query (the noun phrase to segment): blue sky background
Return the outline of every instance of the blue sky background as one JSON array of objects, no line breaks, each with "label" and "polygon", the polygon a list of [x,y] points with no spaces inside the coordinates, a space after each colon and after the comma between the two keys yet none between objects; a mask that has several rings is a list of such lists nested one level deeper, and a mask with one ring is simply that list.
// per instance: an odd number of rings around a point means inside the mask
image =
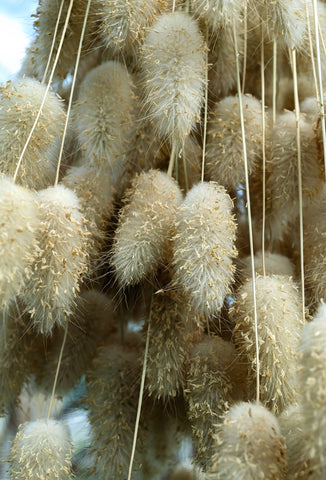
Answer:
[{"label": "blue sky background", "polygon": [[33,19],[30,14],[35,13],[38,4],[38,0],[0,0],[0,84],[8,80],[14,78],[14,75],[19,69],[21,61],[24,55],[25,49],[28,45],[33,35]]}]

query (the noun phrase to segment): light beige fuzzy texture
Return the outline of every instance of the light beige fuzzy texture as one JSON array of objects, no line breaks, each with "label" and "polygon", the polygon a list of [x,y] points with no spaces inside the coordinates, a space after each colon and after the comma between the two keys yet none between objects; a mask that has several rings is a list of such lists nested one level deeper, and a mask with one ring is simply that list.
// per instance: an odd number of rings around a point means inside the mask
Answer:
[{"label": "light beige fuzzy texture", "polygon": [[[25,78],[14,82],[8,82],[0,87],[0,172],[9,175],[14,175],[19,159],[35,120],[42,102],[46,86],[31,78]],[[17,177],[17,181],[24,186],[36,189],[44,188],[54,183],[56,168],[60,145],[60,139],[65,120],[65,114],[62,100],[51,90],[47,96],[41,115],[24,155]]]},{"label": "light beige fuzzy texture", "polygon": [[16,184],[7,176],[0,176],[0,210],[1,214],[0,233],[0,306],[1,310],[7,310],[17,295],[22,290],[31,271],[31,265],[38,252],[37,236],[37,232],[40,226],[40,221],[37,201],[35,193]]},{"label": "light beige fuzzy texture", "polygon": [[203,38],[196,21],[187,13],[177,11],[161,15],[147,33],[141,51],[140,62],[144,76],[143,82],[144,94],[144,113],[151,118],[160,137],[177,143],[181,147],[185,138],[195,126],[200,118],[200,112],[202,104],[205,79],[204,44]]},{"label": "light beige fuzzy texture", "polygon": [[175,232],[173,239],[173,277],[172,282],[175,287],[181,289],[190,302],[195,312],[207,315],[216,315],[221,309],[225,298],[230,292],[230,284],[232,283],[235,269],[232,263],[233,258],[238,254],[234,246],[236,226],[232,211],[233,203],[223,187],[213,183],[202,182],[194,186],[187,194],[177,212]]},{"label": "light beige fuzzy texture", "polygon": [[321,304],[316,313],[312,321],[306,325],[301,337],[299,349],[300,357],[299,383],[300,393],[299,402],[301,407],[302,419],[302,426],[304,433],[304,445],[302,455],[303,459],[308,463],[311,480],[321,480],[325,477],[326,471],[326,437],[325,433],[326,413],[326,355],[325,351],[326,333],[326,304]]},{"label": "light beige fuzzy texture", "polygon": [[[290,277],[274,275],[265,277],[261,276],[256,277],[256,292],[258,335],[260,368],[260,399],[263,404],[277,414],[287,407],[296,398],[296,382],[295,377],[297,369],[297,360],[299,340],[303,326],[301,315],[301,302],[297,287]],[[256,355],[253,289],[252,279],[248,279],[238,291],[234,300],[234,304],[230,313],[235,323],[235,328],[233,334],[233,341],[237,348],[242,360],[248,367],[250,389],[254,395],[256,380]]]},{"label": "light beige fuzzy texture", "polygon": [[66,425],[54,420],[40,420],[27,423],[21,425],[16,436],[11,449],[10,464],[10,474],[12,480],[67,480],[73,478],[71,467],[72,449],[69,429]]},{"label": "light beige fuzzy texture", "polygon": [[97,170],[105,170],[110,173],[113,185],[118,186],[125,166],[127,152],[132,142],[135,128],[135,121],[133,114],[135,99],[133,82],[126,67],[121,63],[114,61],[108,61],[93,69],[86,75],[80,86],[78,98],[73,108],[72,121],[72,127],[76,132],[80,150],[79,165],[94,165]]},{"label": "light beige fuzzy texture", "polygon": [[[245,184],[245,169],[238,96],[229,96],[217,103],[211,112],[208,126],[206,166],[207,176],[210,180],[216,181],[230,190],[234,189],[239,186],[239,183]],[[262,153],[262,111],[261,102],[254,97],[244,94],[241,98],[243,108],[246,139],[246,148],[248,168],[248,174],[251,175],[255,170],[259,164]]]},{"label": "light beige fuzzy texture", "polygon": [[208,480],[282,480],[286,478],[286,446],[276,418],[268,409],[259,404],[242,402],[231,407],[216,437],[216,451],[213,457],[213,465],[207,477]]},{"label": "light beige fuzzy texture", "polygon": [[58,185],[39,192],[38,197],[41,222],[41,226],[37,234],[40,250],[38,255],[32,267],[32,273],[26,285],[26,290],[22,296],[23,301],[30,314],[33,325],[36,330],[46,335],[51,334],[54,325],[64,326],[72,312],[75,299],[79,290],[80,283],[87,270],[87,232],[83,224],[83,219],[79,209],[79,202],[73,191],[62,185]]},{"label": "light beige fuzzy texture", "polygon": [[233,19],[239,18],[242,13],[244,5],[244,0],[192,0],[192,7],[194,16],[204,21],[205,23],[213,33],[221,29],[224,29],[233,24]]},{"label": "light beige fuzzy texture", "polygon": [[156,273],[157,269],[169,258],[170,239],[175,220],[176,210],[182,200],[182,195],[179,187],[173,178],[158,170],[152,170],[144,172],[134,178],[131,187],[127,192],[124,200],[125,204],[119,214],[119,222],[115,233],[111,255],[111,263],[120,286],[124,287],[135,284]]}]

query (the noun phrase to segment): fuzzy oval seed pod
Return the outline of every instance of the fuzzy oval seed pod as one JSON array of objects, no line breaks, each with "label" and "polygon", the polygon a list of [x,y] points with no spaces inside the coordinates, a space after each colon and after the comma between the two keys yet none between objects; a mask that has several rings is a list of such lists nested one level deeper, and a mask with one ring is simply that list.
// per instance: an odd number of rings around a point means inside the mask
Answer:
[{"label": "fuzzy oval seed pod", "polygon": [[22,290],[27,279],[30,268],[34,258],[38,252],[37,248],[36,233],[40,226],[40,221],[36,197],[34,193],[12,182],[12,180],[4,176],[0,176],[0,214],[1,218],[0,229],[0,307],[3,311],[8,309],[18,293]]},{"label": "fuzzy oval seed pod", "polygon": [[[10,82],[0,87],[0,171],[5,174],[14,175],[19,158],[33,125],[42,102],[46,87],[34,79],[26,78],[15,82]],[[26,150],[18,173],[17,180],[22,185],[36,189],[44,188],[54,183],[57,161],[60,145],[60,136],[65,120],[65,114],[62,102],[55,93],[49,92],[43,108],[42,113]]]},{"label": "fuzzy oval seed pod", "polygon": [[[97,348],[107,342],[112,335],[117,331],[118,327],[113,301],[107,296],[95,290],[90,290],[81,293],[76,299],[76,304],[69,323],[67,337],[64,349],[56,387],[56,395],[62,395],[67,394],[87,371],[97,351]],[[36,372],[35,377],[36,382],[44,390],[51,394],[59,356],[62,345],[63,335],[62,329],[58,329],[54,334],[51,340],[47,342],[46,355],[46,360],[40,369]]]},{"label": "fuzzy oval seed pod", "polygon": [[[179,295],[173,292],[160,292],[156,294],[153,301],[151,323],[151,332],[146,373],[147,385],[147,389],[150,396],[153,395],[156,400],[161,398],[165,402],[172,398],[176,397],[185,387],[185,363],[192,345],[197,336],[201,336],[201,329],[199,325],[196,325],[196,320],[189,306]],[[147,332],[147,323],[145,323],[144,332]]]},{"label": "fuzzy oval seed pod", "polygon": [[[295,273],[295,269],[293,264],[289,258],[283,255],[269,252],[265,252],[264,258],[265,260],[265,268],[266,274],[270,276],[275,275],[284,275],[290,277],[294,277]],[[251,263],[251,255],[240,259],[239,258],[240,277],[244,279],[248,279],[252,276]],[[262,254],[260,250],[254,257],[255,268],[255,272],[259,274],[259,275],[263,275]]]},{"label": "fuzzy oval seed pod", "polygon": [[[23,67],[28,67],[27,74],[31,74],[31,69],[35,76],[41,81],[47,64],[52,45],[54,33],[61,1],[41,0],[35,14],[34,28],[36,32],[36,36],[27,50],[27,57],[28,61]],[[87,3],[87,0],[75,0],[73,4],[67,30],[58,61],[55,71],[54,80],[60,84],[66,77],[69,73],[73,74],[75,62],[79,45]],[[96,10],[98,7],[98,2],[94,1],[90,3],[90,8],[86,30],[82,46],[82,57],[90,51],[88,50],[94,50],[97,25],[97,17]],[[59,44],[64,25],[68,11],[69,1],[64,1],[63,5],[62,14],[59,21],[58,32],[54,45],[54,49],[50,64],[50,69],[52,68]],[[20,73],[22,75],[26,73],[24,68]]]},{"label": "fuzzy oval seed pod", "polygon": [[299,374],[300,402],[303,419],[302,427],[305,434],[305,443],[303,453],[303,458],[308,462],[311,479],[316,480],[320,480],[325,477],[326,469],[326,459],[325,455],[326,441],[325,427],[326,421],[326,355],[325,351],[326,333],[326,305],[322,304],[318,309],[312,322],[308,323],[305,327],[301,337],[299,350],[300,354],[299,358],[300,364]]},{"label": "fuzzy oval seed pod", "polygon": [[100,20],[99,33],[104,44],[111,54],[117,54],[121,51],[124,55],[131,56],[136,54],[137,47],[139,46],[144,36],[145,30],[152,25],[157,16],[167,7],[167,0],[133,0],[132,2],[128,0],[102,0],[98,12]]},{"label": "fuzzy oval seed pod", "polygon": [[262,479],[266,480],[285,479],[286,473],[286,446],[276,418],[273,414],[261,405],[256,403],[243,403],[231,407],[217,436],[216,452],[213,458],[213,465],[208,475],[208,479],[229,480],[233,479],[240,480],[253,480]]},{"label": "fuzzy oval seed pod", "polygon": [[195,17],[204,21],[211,31],[214,33],[220,29],[224,29],[232,24],[234,18],[238,19],[242,13],[244,0],[192,0],[192,11]]},{"label": "fuzzy oval seed pod", "polygon": [[[208,127],[207,144],[207,159],[206,166],[208,178],[217,182],[229,189],[235,189],[239,184],[245,182],[245,170],[243,156],[243,148],[239,110],[239,101],[237,97],[230,96],[225,98],[218,103],[212,111]],[[242,101],[244,114],[248,167],[249,176],[255,170],[262,154],[262,113],[261,102],[252,96],[246,95],[242,95]]]},{"label": "fuzzy oval seed pod", "polygon": [[181,204],[182,194],[176,182],[166,174],[157,170],[151,170],[135,177],[130,188],[125,197],[125,205],[120,212],[118,228],[115,233],[113,246],[111,254],[111,262],[120,285],[124,287],[138,283],[147,276],[155,274],[157,269],[169,255],[169,238],[174,222],[177,207]]},{"label": "fuzzy oval seed pod", "polygon": [[191,424],[196,452],[196,463],[206,467],[210,464],[211,458],[214,451],[214,435],[216,425],[220,423],[222,417],[228,409],[230,404],[237,396],[236,390],[240,390],[234,381],[234,372],[238,369],[237,354],[232,344],[218,337],[211,336],[199,341],[193,348],[189,357],[186,379],[185,395],[187,402],[188,417]]},{"label": "fuzzy oval seed pod", "polygon": [[222,307],[226,295],[230,293],[230,285],[233,280],[234,268],[231,260],[238,254],[234,246],[236,226],[232,212],[233,203],[224,188],[214,183],[203,182],[194,186],[187,194],[177,213],[175,233],[173,240],[173,283],[176,287],[181,289],[189,300],[195,312],[210,315],[216,315]]},{"label": "fuzzy oval seed pod", "polygon": [[[297,368],[296,360],[299,341],[302,328],[301,303],[297,288],[289,276],[256,276],[256,302],[257,306],[260,372],[260,401],[274,412],[278,414],[294,400],[296,393],[295,375]],[[253,395],[256,383],[256,354],[254,316],[254,307],[252,281],[250,278],[238,291],[230,313],[234,320],[235,324],[233,335],[233,341],[237,347],[243,361],[248,365],[249,384]]]},{"label": "fuzzy oval seed pod", "polygon": [[81,156],[78,164],[93,164],[98,169],[106,169],[110,172],[114,185],[118,185],[124,166],[126,152],[133,138],[134,126],[133,112],[135,100],[131,78],[125,66],[116,61],[109,61],[93,69],[87,74],[80,87],[78,99],[74,107],[72,119],[72,125],[77,133]]},{"label": "fuzzy oval seed pod", "polygon": [[70,434],[68,427],[62,423],[50,419],[45,421],[40,420],[20,425],[11,449],[10,462],[10,474],[12,480],[25,480],[45,478],[49,480],[67,480],[73,478],[71,470],[72,462],[71,464],[72,452]]},{"label": "fuzzy oval seed pod", "polygon": [[325,275],[326,259],[325,241],[326,227],[326,188],[324,186],[321,192],[311,204],[304,212],[304,252],[305,274],[305,284],[307,292],[307,299],[310,303],[310,307],[313,309],[322,301],[326,300],[326,279]]},{"label": "fuzzy oval seed pod", "polygon": [[172,13],[168,13],[161,15],[153,26],[148,32],[145,38],[140,60],[144,76],[144,99],[146,112],[153,121],[160,137],[167,138],[181,146],[185,138],[199,120],[203,97],[205,65],[204,60],[204,43],[197,24],[188,14],[179,11]]},{"label": "fuzzy oval seed pod", "polygon": [[[140,364],[137,353],[135,348],[123,348],[117,344],[109,347],[100,349],[98,356],[94,363],[94,368],[88,373],[86,386],[87,392],[87,402],[89,413],[89,418],[92,428],[92,452],[96,455],[95,476],[100,478],[104,472],[107,477],[119,480],[123,480],[127,477],[133,438],[139,392]],[[139,460],[136,455],[134,466],[135,470]],[[136,454],[140,447],[140,438],[138,438]]]},{"label": "fuzzy oval seed pod", "polygon": [[[285,225],[299,216],[298,197],[298,168],[296,126],[295,112],[285,112],[277,117],[271,136],[271,155],[267,162],[268,174],[266,180],[266,202],[267,214],[270,218],[271,226],[271,233],[275,239],[281,236]],[[317,197],[324,183],[324,176],[322,164],[318,149],[318,143],[313,125],[308,118],[301,116],[299,124],[301,144],[302,182],[303,203],[305,207]]]},{"label": "fuzzy oval seed pod", "polygon": [[51,334],[54,325],[63,326],[72,312],[75,298],[79,290],[79,284],[87,269],[87,233],[83,224],[82,216],[79,210],[79,203],[75,193],[61,184],[38,192],[39,207],[41,222],[41,227],[38,233],[40,251],[32,267],[32,273],[26,285],[26,290],[22,298],[31,316],[32,322],[37,331],[46,335]]},{"label": "fuzzy oval seed pod", "polygon": [[305,457],[305,446],[309,440],[308,440],[310,428],[306,431],[304,427],[304,419],[301,404],[292,404],[278,417],[278,419],[282,434],[285,440],[287,451],[287,478],[292,480],[307,479],[312,478],[309,463]]},{"label": "fuzzy oval seed pod", "polygon": [[98,170],[94,164],[89,165],[77,166],[71,167],[63,178],[62,183],[67,187],[74,191],[78,198],[83,216],[87,222],[87,229],[89,233],[88,245],[89,265],[89,274],[93,274],[99,259],[101,250],[103,247],[107,238],[107,230],[108,224],[112,216],[114,208],[114,198],[115,190],[112,184],[112,179],[109,171],[103,166]]},{"label": "fuzzy oval seed pod", "polygon": [[283,48],[294,48],[299,49],[303,46],[304,38],[307,34],[306,29],[307,29],[306,22],[305,4],[304,0],[279,0],[268,2],[261,0],[249,0],[248,15],[251,19],[251,22],[256,25],[262,22],[265,37],[267,41],[272,41],[275,37]]}]

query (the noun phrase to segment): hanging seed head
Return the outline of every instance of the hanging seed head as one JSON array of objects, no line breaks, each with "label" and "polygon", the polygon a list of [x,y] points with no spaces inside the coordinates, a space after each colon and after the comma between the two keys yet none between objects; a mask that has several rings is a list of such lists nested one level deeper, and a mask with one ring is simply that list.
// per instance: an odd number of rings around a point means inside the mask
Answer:
[{"label": "hanging seed head", "polygon": [[226,295],[230,293],[230,285],[233,280],[234,268],[231,260],[238,255],[234,246],[236,226],[232,212],[233,203],[223,187],[216,184],[203,182],[194,186],[187,194],[177,213],[175,233],[173,240],[173,284],[182,290],[191,303],[194,312],[210,315],[216,315],[222,307]]},{"label": "hanging seed head", "polygon": [[125,205],[120,212],[118,228],[115,233],[113,248],[111,254],[111,262],[120,285],[124,287],[138,283],[147,276],[155,274],[156,270],[169,256],[169,244],[171,232],[174,224],[176,211],[182,200],[182,194],[176,182],[166,174],[157,170],[151,170],[135,177],[130,188],[125,197]]},{"label": "hanging seed head", "polygon": [[197,23],[187,14],[179,11],[172,13],[168,13],[161,15],[153,26],[148,32],[145,38],[140,60],[144,77],[144,99],[146,112],[153,121],[160,137],[175,141],[181,146],[185,138],[199,120],[203,97],[205,71],[204,52],[204,42]]},{"label": "hanging seed head", "polygon": [[61,184],[56,187],[50,187],[38,193],[39,206],[41,225],[37,238],[40,246],[40,251],[32,267],[33,271],[26,285],[26,291],[23,296],[23,300],[31,315],[32,322],[36,330],[46,335],[51,334],[54,324],[63,326],[72,312],[75,297],[78,293],[80,281],[87,270],[87,233],[83,224],[82,216],[79,210],[79,203],[75,193]]},{"label": "hanging seed head", "polygon": [[98,11],[98,15],[100,20],[99,32],[103,43],[110,53],[114,55],[120,52],[127,56],[135,54],[138,47],[144,37],[145,29],[151,26],[156,18],[167,6],[167,0],[102,0]]},{"label": "hanging seed head", "polygon": [[317,311],[313,321],[307,324],[304,329],[301,337],[299,349],[300,370],[299,371],[299,384],[300,402],[303,419],[302,427],[305,434],[305,441],[303,457],[309,464],[309,470],[312,474],[311,478],[316,480],[324,476],[326,469],[326,457],[325,453],[326,445],[326,436],[325,432],[326,418],[326,387],[326,355],[325,351],[326,331],[326,304],[321,304]]},{"label": "hanging seed head", "polygon": [[213,465],[207,477],[222,480],[253,480],[262,479],[266,480],[285,479],[286,471],[286,447],[276,418],[273,414],[260,404],[243,402],[231,407],[216,438],[216,452],[213,458]]},{"label": "hanging seed head", "polygon": [[[1,172],[12,176],[15,172],[18,161],[36,118],[44,96],[46,86],[33,79],[27,78],[14,82],[10,82],[0,87],[0,143],[1,147],[0,166]],[[57,95],[50,91],[47,96],[41,115],[24,155],[16,180],[24,186],[37,189],[44,188],[54,182],[58,154],[60,145],[59,140],[65,119],[65,114],[62,102]]]},{"label": "hanging seed head", "polygon": [[[284,275],[290,277],[294,277],[295,273],[294,265],[289,258],[283,255],[269,252],[265,252],[264,256],[265,264],[265,270],[267,275],[271,276],[276,275]],[[240,271],[240,277],[247,279],[252,276],[251,261],[251,255],[243,258],[239,259]],[[255,272],[259,274],[259,275],[263,275],[263,269],[262,252],[260,251],[254,255]]]},{"label": "hanging seed head", "polygon": [[40,224],[38,208],[35,193],[13,183],[11,179],[5,176],[0,176],[0,214],[1,218],[0,229],[0,306],[1,310],[7,310],[17,295],[23,288],[30,272],[32,262],[37,253],[37,247],[36,234]]},{"label": "hanging seed head", "polygon": [[186,379],[187,380],[185,394],[188,406],[188,417],[191,424],[193,435],[193,439],[196,449],[196,463],[206,467],[210,463],[212,455],[214,451],[214,442],[213,437],[215,433],[216,425],[220,423],[223,415],[226,413],[233,398],[233,391],[235,386],[232,381],[233,373],[237,359],[236,353],[233,345],[218,337],[211,336],[199,341],[193,348],[189,357]]},{"label": "hanging seed head", "polygon": [[[231,96],[225,98],[218,103],[212,112],[208,127],[207,148],[207,174],[210,179],[216,181],[229,189],[235,189],[241,183],[245,183],[245,171],[243,147],[239,109],[239,98]],[[256,168],[262,153],[262,110],[260,101],[253,97],[248,95],[243,95],[241,99],[243,106],[246,140],[246,145],[248,165],[248,174],[250,175]]]},{"label": "hanging seed head", "polygon": [[243,7],[243,0],[192,0],[192,10],[195,17],[203,20],[210,30],[214,33],[221,29],[224,29],[232,25],[234,19],[238,19],[242,13]]},{"label": "hanging seed head", "polygon": [[278,0],[274,1],[254,0],[249,1],[248,15],[255,25],[261,21],[263,26],[264,32],[267,41],[273,41],[274,37],[284,48],[294,48],[298,49],[302,48],[306,31],[306,25],[305,0]]},{"label": "hanging seed head", "polygon": [[[300,298],[295,284],[290,277],[276,276],[256,277],[256,293],[257,315],[259,347],[261,396],[261,402],[274,412],[279,413],[293,401],[296,393],[295,376],[298,345],[302,326]],[[235,322],[235,328],[233,334],[233,340],[244,362],[248,364],[249,381],[253,393],[256,382],[256,356],[253,287],[252,279],[248,279],[238,291],[232,309],[230,313]]]},{"label": "hanging seed head", "polygon": [[96,169],[106,169],[110,172],[114,185],[118,185],[124,166],[126,152],[132,140],[134,131],[134,120],[132,114],[135,98],[131,79],[125,66],[116,61],[109,61],[91,70],[86,76],[81,84],[78,99],[75,105],[71,124],[77,133],[81,156],[79,163],[90,165],[94,165]]},{"label": "hanging seed head", "polygon": [[28,480],[32,479],[39,480],[43,479],[54,480],[67,480],[72,478],[71,465],[71,458],[72,456],[70,434],[67,426],[54,420],[40,420],[20,425],[11,449],[10,464],[10,474],[12,480]]}]

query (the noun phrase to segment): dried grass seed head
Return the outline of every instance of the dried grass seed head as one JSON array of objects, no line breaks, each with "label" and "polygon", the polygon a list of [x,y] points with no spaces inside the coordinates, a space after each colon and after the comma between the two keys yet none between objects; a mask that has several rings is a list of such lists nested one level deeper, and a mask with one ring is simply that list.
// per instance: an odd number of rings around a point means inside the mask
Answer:
[{"label": "dried grass seed head", "polygon": [[134,178],[132,185],[126,194],[124,206],[120,212],[118,227],[115,233],[113,246],[111,254],[111,264],[114,269],[119,284],[124,287],[135,284],[143,280],[146,276],[155,274],[158,267],[162,265],[169,255],[169,248],[170,238],[175,219],[176,211],[182,200],[182,194],[176,182],[165,173],[157,170],[151,170],[148,172],[144,172]]},{"label": "dried grass seed head", "polygon": [[205,81],[204,42],[196,21],[192,19],[190,15],[176,10],[177,12],[162,14],[148,31],[142,47],[140,61],[142,67],[144,78],[143,84],[144,92],[145,111],[152,120],[159,135],[162,139],[169,138],[171,142],[176,142],[181,146],[185,138],[199,121]]},{"label": "dried grass seed head", "polygon": [[[290,277],[295,277],[295,268],[293,264],[289,258],[283,255],[266,251],[264,255],[265,270],[268,276],[277,275],[284,275]],[[249,278],[252,276],[251,265],[251,255],[243,258],[239,259],[239,263],[240,275],[241,278]],[[263,259],[262,252],[260,251],[254,255],[255,272],[259,274],[259,275],[263,275]]]},{"label": "dried grass seed head", "polygon": [[192,0],[192,10],[195,17],[204,21],[211,31],[214,33],[221,29],[225,29],[232,25],[234,19],[238,19],[242,13],[244,4],[243,0]]},{"label": "dried grass seed head", "polygon": [[26,423],[20,426],[11,449],[10,464],[10,474],[12,480],[48,479],[49,480],[67,480],[72,478],[71,465],[72,452],[70,434],[68,427],[64,424],[54,420],[39,420],[32,422]]},{"label": "dried grass seed head", "polygon": [[79,285],[87,269],[87,241],[88,237],[79,208],[79,201],[74,192],[63,185],[59,185],[55,187],[50,187],[38,193],[41,226],[37,238],[39,242],[40,252],[34,262],[31,275],[26,285],[26,290],[23,296],[23,300],[31,316],[33,324],[36,330],[47,335],[51,333],[55,324],[63,326],[72,312],[75,298],[79,290]]},{"label": "dried grass seed head", "polygon": [[0,214],[1,218],[0,231],[0,306],[1,310],[7,310],[15,299],[16,295],[20,293],[25,284],[30,272],[32,262],[38,251],[37,246],[37,232],[40,226],[40,221],[37,202],[35,193],[25,188],[13,183],[11,179],[5,176],[0,176]]},{"label": "dried grass seed head", "polygon": [[[8,82],[0,88],[0,143],[1,147],[0,168],[1,172],[8,175],[14,175],[22,151],[33,125],[42,102],[46,87],[33,79],[26,78],[13,82]],[[47,96],[41,115],[24,155],[16,180],[24,186],[36,189],[45,188],[50,184],[54,183],[56,166],[60,145],[60,138],[65,119],[63,103],[55,93],[50,91]]]},{"label": "dried grass seed head", "polygon": [[[278,414],[294,400],[296,393],[296,383],[295,376],[297,369],[297,359],[299,340],[302,328],[301,307],[301,302],[297,287],[290,277],[276,275],[263,277],[258,275],[256,279],[256,298],[260,368],[260,401],[274,412]],[[253,286],[252,279],[248,279],[237,292],[232,309],[230,313],[234,320],[235,324],[233,335],[233,340],[243,360],[248,365],[249,383],[253,395],[255,390],[256,380],[256,355]]]},{"label": "dried grass seed head", "polygon": [[243,402],[235,405],[230,409],[216,439],[216,452],[213,458],[213,465],[208,475],[208,479],[229,480],[233,479],[242,480],[253,480],[262,479],[266,480],[285,479],[286,473],[286,446],[276,418],[272,413],[260,404]]},{"label": "dried grass seed head", "polygon": [[177,213],[175,231],[175,235],[173,239],[173,284],[182,290],[191,303],[194,312],[209,315],[216,315],[221,309],[226,295],[230,293],[230,284],[232,283],[235,269],[232,263],[233,258],[238,254],[234,246],[236,226],[232,212],[233,205],[231,199],[223,187],[213,183],[202,182],[194,186],[187,194]]},{"label": "dried grass seed head", "polygon": [[[239,110],[239,98],[234,96],[229,96],[217,103],[211,114],[208,126],[207,147],[207,159],[206,168],[209,179],[216,181],[229,189],[235,189],[239,184],[245,182],[245,171],[243,145],[241,131],[241,126]],[[246,143],[248,167],[248,174],[251,175],[254,171],[258,164],[262,154],[262,109],[261,102],[254,97],[249,95],[242,95],[241,99],[243,107],[246,139]]]},{"label": "dried grass seed head", "polygon": [[167,5],[167,0],[102,0],[98,11],[98,15],[100,20],[99,33],[103,43],[111,55],[115,55],[121,52],[128,57],[130,55],[135,55],[137,50],[143,39],[146,29],[152,25],[158,15],[166,9]]}]

